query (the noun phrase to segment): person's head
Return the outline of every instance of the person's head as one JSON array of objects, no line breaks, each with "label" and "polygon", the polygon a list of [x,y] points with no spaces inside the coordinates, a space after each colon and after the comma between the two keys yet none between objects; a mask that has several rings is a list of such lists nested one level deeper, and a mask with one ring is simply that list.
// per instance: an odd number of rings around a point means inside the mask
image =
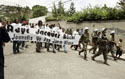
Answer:
[{"label": "person's head", "polygon": [[102,33],[105,34],[106,34],[107,30],[107,28],[102,28]]},{"label": "person's head", "polygon": [[48,24],[45,25],[48,26]]},{"label": "person's head", "polygon": [[49,28],[53,29],[52,28],[52,24],[48,26],[50,27]]},{"label": "person's head", "polygon": [[66,31],[64,30],[66,29],[62,28],[62,32]]},{"label": "person's head", "polygon": [[16,19],[16,24],[20,23],[19,22],[19,19]]},{"label": "person's head", "polygon": [[22,24],[24,27],[27,23],[27,21],[23,21]]},{"label": "person's head", "polygon": [[60,27],[60,23],[58,23],[59,28]]},{"label": "person's head", "polygon": [[53,24],[53,27],[55,27],[55,24]]},{"label": "person's head", "polygon": [[110,34],[110,35],[114,36],[115,35],[115,31],[111,31]]},{"label": "person's head", "polygon": [[119,39],[120,42],[122,42],[122,39]]},{"label": "person's head", "polygon": [[67,30],[68,31],[69,31],[68,27]]},{"label": "person's head", "polygon": [[94,29],[94,32],[97,33],[98,31],[98,29]]},{"label": "person's head", "polygon": [[79,32],[79,29],[76,29],[77,32]]},{"label": "person's head", "polygon": [[86,27],[84,29],[86,34],[87,32],[88,34],[89,29],[90,28]]},{"label": "person's head", "polygon": [[1,24],[3,25],[1,26],[6,26],[6,21],[3,20]]},{"label": "person's head", "polygon": [[42,26],[43,24],[43,23],[40,19],[38,22],[38,26]]}]

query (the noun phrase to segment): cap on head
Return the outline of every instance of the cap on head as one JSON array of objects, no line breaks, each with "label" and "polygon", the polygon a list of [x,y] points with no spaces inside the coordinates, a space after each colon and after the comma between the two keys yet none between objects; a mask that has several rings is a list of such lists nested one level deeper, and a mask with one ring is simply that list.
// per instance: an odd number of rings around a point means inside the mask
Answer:
[{"label": "cap on head", "polygon": [[98,30],[99,29],[94,29],[94,32],[97,32]]},{"label": "cap on head", "polygon": [[89,30],[89,28],[87,27],[85,27],[84,30]]},{"label": "cap on head", "polygon": [[116,32],[114,30],[110,32],[110,34],[114,34]]},{"label": "cap on head", "polygon": [[105,29],[106,28],[102,28],[101,31],[104,31]]},{"label": "cap on head", "polygon": [[107,30],[107,28],[102,28],[101,32],[102,30],[102,32]]}]

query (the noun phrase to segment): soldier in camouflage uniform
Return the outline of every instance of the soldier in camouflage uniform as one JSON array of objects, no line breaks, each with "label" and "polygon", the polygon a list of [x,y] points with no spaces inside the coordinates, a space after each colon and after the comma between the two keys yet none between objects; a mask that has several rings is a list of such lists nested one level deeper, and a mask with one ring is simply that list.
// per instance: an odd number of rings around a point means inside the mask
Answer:
[{"label": "soldier in camouflage uniform", "polygon": [[92,40],[93,46],[89,51],[89,52],[93,50],[93,53],[94,55],[97,49],[97,43],[99,38],[98,33],[98,29],[95,29],[93,34],[92,35]]},{"label": "soldier in camouflage uniform", "polygon": [[95,60],[96,57],[101,55],[102,54],[103,54],[104,60],[104,64],[109,65],[107,62],[107,58],[108,48],[107,49],[108,45],[108,39],[106,35],[106,33],[107,29],[105,28],[102,29],[102,33],[101,40],[99,42],[99,50],[93,57],[92,55],[92,60]]},{"label": "soldier in camouflage uniform", "polygon": [[79,55],[82,54],[80,53],[84,51],[84,59],[87,60],[87,46],[90,41],[89,38],[89,32],[88,34],[89,28],[87,27],[85,27],[85,31],[84,34],[82,34],[80,41],[82,43],[83,47],[81,51],[79,51]]},{"label": "soldier in camouflage uniform", "polygon": [[115,51],[114,47],[116,46],[115,39],[115,31],[111,31],[110,36],[109,44],[109,48],[108,52],[111,52],[111,54],[114,59],[115,61],[116,59],[115,55],[114,57]]}]

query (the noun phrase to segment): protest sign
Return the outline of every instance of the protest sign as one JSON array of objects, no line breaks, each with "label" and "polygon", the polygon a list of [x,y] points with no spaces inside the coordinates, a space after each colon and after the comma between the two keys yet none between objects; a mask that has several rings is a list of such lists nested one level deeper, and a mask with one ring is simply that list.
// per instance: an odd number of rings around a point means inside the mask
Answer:
[{"label": "protest sign", "polygon": [[51,32],[44,29],[35,28],[31,28],[19,25],[18,26],[16,25],[8,25],[7,28],[7,30],[10,36],[12,42],[13,41],[31,41],[42,42],[46,42],[53,43],[61,45],[67,44],[70,45],[74,44],[78,44],[80,37],[79,35],[72,36],[72,35],[65,34],[65,33],[63,34],[56,32],[51,31]]}]

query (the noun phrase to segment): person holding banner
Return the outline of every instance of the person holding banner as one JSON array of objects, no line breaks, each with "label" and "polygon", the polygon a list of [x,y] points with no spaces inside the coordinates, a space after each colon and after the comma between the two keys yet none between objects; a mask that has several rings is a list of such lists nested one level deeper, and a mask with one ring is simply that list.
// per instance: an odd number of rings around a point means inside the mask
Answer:
[{"label": "person holding banner", "polygon": [[9,42],[10,40],[10,38],[7,32],[6,27],[6,22],[4,20],[1,25],[2,25],[0,28],[0,79],[4,79],[4,59],[3,50],[3,46],[5,46],[5,42]]},{"label": "person holding banner", "polygon": [[[40,53],[41,48],[42,46],[42,42],[37,42],[36,45],[36,52],[39,53]],[[38,23],[38,24],[37,28],[41,29],[43,24],[44,23],[40,20]]]},{"label": "person holding banner", "polygon": [[[21,43],[20,41],[13,41],[13,54],[15,54],[19,53],[19,47]],[[20,24],[18,19],[17,19],[10,25],[18,27],[19,26],[21,26],[21,22]]]},{"label": "person holding banner", "polygon": [[[72,35],[74,36],[79,35],[79,29],[76,29],[73,33]],[[76,45],[71,45],[70,49],[71,48],[74,47],[75,49],[76,50],[77,50],[79,45],[78,44]]]},{"label": "person holding banner", "polygon": [[[65,29],[63,27],[62,32],[63,38],[65,34],[66,36],[65,31]],[[67,53],[66,46],[67,45],[63,45],[64,49],[64,52]]]},{"label": "person holding banner", "polygon": [[[50,39],[46,41],[46,46],[48,53],[49,51],[50,43]],[[50,25],[48,26],[47,26],[45,30],[47,30],[49,32],[53,31],[52,30],[52,26]]]},{"label": "person holding banner", "polygon": [[[22,46],[21,44],[23,51],[25,48],[25,46],[26,42],[24,41],[21,42]],[[22,27],[26,27],[27,21],[23,21],[22,23]]]},{"label": "person holding banner", "polygon": [[82,42],[83,47],[81,51],[79,51],[79,55],[82,54],[80,53],[84,51],[84,59],[87,60],[87,48],[89,41],[90,43],[89,36],[89,29],[90,28],[86,27],[83,29],[85,30],[80,39],[81,44]]}]

